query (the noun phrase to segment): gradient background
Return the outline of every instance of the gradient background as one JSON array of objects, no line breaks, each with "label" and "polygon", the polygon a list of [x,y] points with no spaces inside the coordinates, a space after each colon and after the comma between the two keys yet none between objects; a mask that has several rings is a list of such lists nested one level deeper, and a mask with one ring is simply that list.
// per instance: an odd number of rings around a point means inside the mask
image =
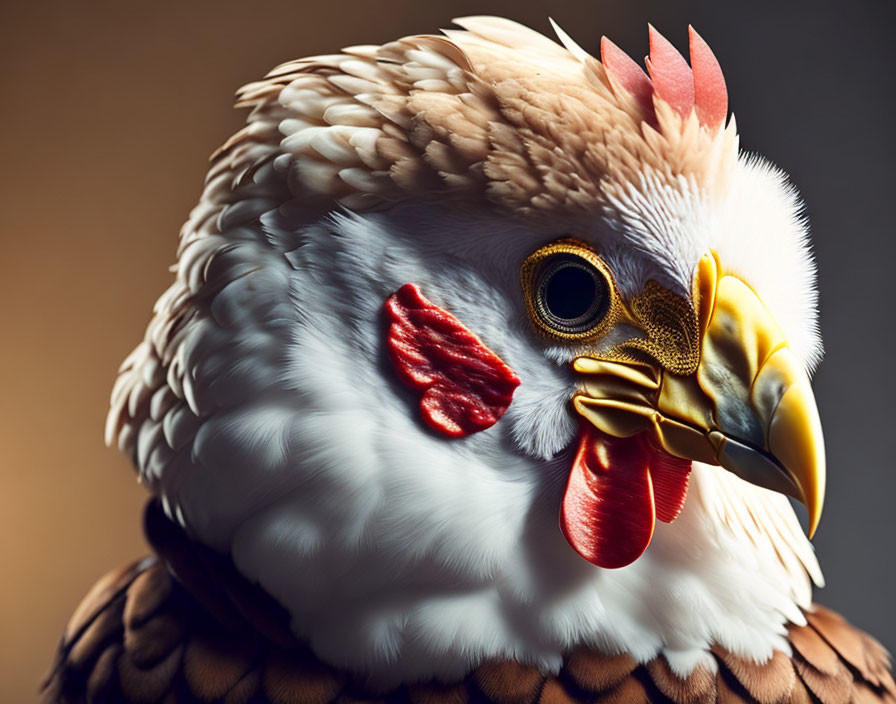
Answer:
[{"label": "gradient background", "polygon": [[896,423],[894,360],[894,255],[896,44],[892,41],[896,4],[887,0],[857,1],[594,0],[586,2],[428,0],[299,2],[295,0],[22,2],[0,4],[0,204],[0,322],[0,440],[0,636],[0,702],[30,702],[68,616],[86,590],[102,572],[144,553],[138,518],[145,495],[123,457],[102,445],[104,417],[116,367],[142,336],[154,300],[169,282],[178,229],[199,193],[208,155],[240,125],[241,115],[230,109],[232,91],[282,61],[358,43],[378,43],[411,33],[433,32],[460,14],[503,14],[546,32],[548,13],[594,54],[604,33],[635,56],[645,55],[648,20],[684,49],[688,21],[707,39],[722,62],[745,148],[765,153],[793,175],[808,204],[821,278],[822,327],[828,354],[815,381],[829,455],[829,497],[816,544],[830,585],[818,597],[896,649],[896,518],[893,511],[896,482],[892,446]]}]

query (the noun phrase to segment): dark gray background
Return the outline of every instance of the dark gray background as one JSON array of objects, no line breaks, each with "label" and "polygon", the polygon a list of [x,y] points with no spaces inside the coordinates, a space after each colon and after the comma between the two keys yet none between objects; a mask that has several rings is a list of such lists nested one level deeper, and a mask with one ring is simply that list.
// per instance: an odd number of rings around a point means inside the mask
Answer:
[{"label": "dark gray background", "polygon": [[[896,462],[892,445],[896,435],[896,378],[892,372],[896,336],[893,325],[896,179],[896,42],[896,3],[883,0],[774,2],[699,0],[683,2],[629,2],[623,24],[610,36],[636,57],[647,54],[642,22],[649,20],[683,50],[686,46],[685,25],[691,22],[712,47],[723,68],[743,147],[763,154],[788,171],[806,201],[819,273],[821,324],[826,353],[814,382],[825,434],[828,462],[828,492],[822,521],[814,541],[828,585],[816,593],[816,600],[836,609],[880,639],[888,648],[896,648],[896,511]],[[589,51],[596,51],[600,28],[572,26],[573,34]],[[555,18],[563,25],[563,11],[558,9]]]},{"label": "dark gray background", "polygon": [[687,17],[713,45],[723,67],[744,148],[764,153],[789,172],[807,202],[819,272],[821,323],[826,355],[814,381],[828,452],[828,490],[824,516],[814,542],[828,583],[815,597],[879,637],[890,648],[896,647],[896,514],[893,509],[896,480],[893,442],[896,437],[896,381],[891,371],[894,355],[894,200],[896,152],[893,111],[896,105],[896,45],[893,41],[896,2],[745,2],[736,4],[707,1],[693,3],[691,12],[658,1],[662,26],[675,27]]},{"label": "dark gray background", "polygon": [[142,336],[152,303],[170,281],[177,231],[199,194],[209,155],[245,118],[230,109],[233,91],[284,60],[360,43],[378,43],[409,34],[435,31],[460,14],[506,15],[548,33],[549,13],[585,48],[596,54],[603,33],[637,58],[647,52],[646,22],[651,21],[680,48],[686,47],[686,25],[692,22],[720,58],[745,148],[762,152],[791,173],[808,203],[821,278],[822,328],[828,353],[815,381],[830,457],[828,500],[816,543],[829,584],[817,597],[896,648],[896,518],[892,509],[896,487],[893,456],[896,386],[893,373],[894,146],[894,1],[888,0],[769,2],[754,0],[557,0],[334,0],[311,3],[298,0],[90,0],[0,1],[0,266],[0,441],[2,445],[0,505],[0,633],[16,636],[0,638],[0,701],[30,701],[64,623],[80,598],[101,573],[143,553],[138,516],[145,496],[123,456],[102,446],[102,427],[116,367]]}]

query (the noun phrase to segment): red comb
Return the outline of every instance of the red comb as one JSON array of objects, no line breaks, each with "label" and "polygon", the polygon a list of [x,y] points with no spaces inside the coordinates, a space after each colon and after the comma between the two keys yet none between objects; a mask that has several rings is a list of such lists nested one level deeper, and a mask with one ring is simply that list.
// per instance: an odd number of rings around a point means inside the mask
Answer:
[{"label": "red comb", "polygon": [[682,117],[686,117],[694,107],[694,76],[687,62],[674,46],[649,24],[649,37],[650,55],[645,61],[657,95],[679,113]]},{"label": "red comb", "polygon": [[641,67],[621,49],[606,37],[602,37],[600,46],[601,60],[608,76],[621,88],[634,96],[641,105],[646,114],[652,117],[654,113],[652,97],[654,89],[650,79]]},{"label": "red comb", "polygon": [[723,127],[728,110],[727,89],[719,63],[705,41],[689,26],[690,65],[671,43],[649,24],[650,55],[645,60],[649,77],[639,65],[606,37],[601,39],[601,61],[615,91],[624,90],[634,97],[642,107],[650,123],[654,122],[653,95],[667,103],[685,119],[694,109],[700,123],[713,132]]},{"label": "red comb", "polygon": [[699,121],[712,130],[720,128],[723,124],[727,115],[728,105],[727,88],[720,65],[710,48],[691,26],[689,26],[689,50],[694,80],[696,110]]}]

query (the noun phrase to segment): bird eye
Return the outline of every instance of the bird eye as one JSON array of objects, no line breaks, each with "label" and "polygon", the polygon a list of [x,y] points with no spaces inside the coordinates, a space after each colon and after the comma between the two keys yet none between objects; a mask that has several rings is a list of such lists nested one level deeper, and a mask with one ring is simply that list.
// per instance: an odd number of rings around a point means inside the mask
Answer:
[{"label": "bird eye", "polygon": [[581,243],[565,240],[541,248],[527,258],[522,269],[523,285],[529,310],[536,324],[544,331],[562,339],[582,339],[597,334],[610,308],[613,292],[602,262],[591,250]]}]

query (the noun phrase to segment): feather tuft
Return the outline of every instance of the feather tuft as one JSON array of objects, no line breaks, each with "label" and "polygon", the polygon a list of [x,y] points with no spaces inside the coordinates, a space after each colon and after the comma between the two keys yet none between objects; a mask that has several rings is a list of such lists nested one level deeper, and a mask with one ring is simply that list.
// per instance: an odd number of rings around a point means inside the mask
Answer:
[{"label": "feather tuft", "polygon": [[561,44],[580,61],[584,62],[590,55],[567,33],[555,22],[553,18],[548,19]]}]

